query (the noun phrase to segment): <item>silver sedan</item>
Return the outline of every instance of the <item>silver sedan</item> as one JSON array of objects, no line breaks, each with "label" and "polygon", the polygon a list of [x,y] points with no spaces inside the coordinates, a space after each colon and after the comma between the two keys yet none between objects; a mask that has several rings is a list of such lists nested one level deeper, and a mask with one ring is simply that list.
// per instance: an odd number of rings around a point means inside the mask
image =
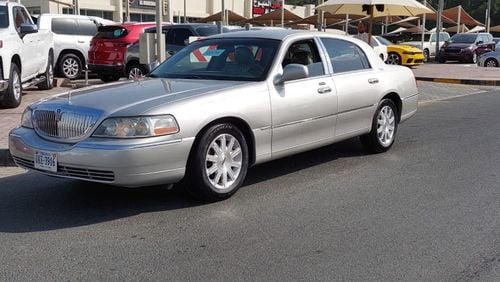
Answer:
[{"label": "silver sedan", "polygon": [[485,53],[480,56],[478,60],[478,66],[487,67],[498,67],[500,66],[499,61],[500,63],[500,52],[498,51],[494,51],[486,53]]},{"label": "silver sedan", "polygon": [[399,124],[417,112],[418,93],[413,73],[405,67],[386,65],[368,45],[356,39],[320,33],[283,30],[235,32],[203,39],[188,46],[155,69],[148,78],[105,85],[68,93],[35,103],[25,110],[20,127],[11,131],[9,140],[10,150],[17,165],[49,175],[130,187],[175,183],[183,180],[187,188],[193,195],[208,201],[216,201],[230,197],[242,184],[250,166],[309,150],[353,137],[359,136],[368,151],[378,153],[388,150],[394,143]]}]

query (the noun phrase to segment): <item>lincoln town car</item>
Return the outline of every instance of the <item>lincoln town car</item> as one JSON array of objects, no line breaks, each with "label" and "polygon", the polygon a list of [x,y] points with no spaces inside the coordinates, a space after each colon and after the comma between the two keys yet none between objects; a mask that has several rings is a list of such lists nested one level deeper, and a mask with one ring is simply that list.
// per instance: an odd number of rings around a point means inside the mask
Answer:
[{"label": "lincoln town car", "polygon": [[417,112],[418,92],[413,72],[407,68],[385,64],[370,46],[357,39],[330,34],[276,29],[268,30],[235,32],[208,37],[188,45],[163,63],[144,78],[130,81],[123,81],[69,92],[37,102],[26,108],[19,127],[10,132],[9,147],[15,163],[19,166],[52,176],[104,183],[117,186],[134,187],[181,183],[191,194],[206,201],[216,201],[228,198],[241,187],[251,166],[309,150],[358,136],[368,152],[379,153],[387,151],[395,143],[398,126]]}]

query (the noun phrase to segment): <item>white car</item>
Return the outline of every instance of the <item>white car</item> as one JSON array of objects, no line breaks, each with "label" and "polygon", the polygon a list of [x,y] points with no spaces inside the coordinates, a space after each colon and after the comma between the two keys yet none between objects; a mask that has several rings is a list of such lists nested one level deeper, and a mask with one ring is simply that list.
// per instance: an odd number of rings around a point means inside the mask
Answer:
[{"label": "white car", "polygon": [[378,38],[374,36],[372,36],[371,45],[374,50],[384,62],[386,61],[388,57],[387,46],[380,42]]},{"label": "white car", "polygon": [[97,33],[97,29],[100,24],[94,19],[88,16],[72,15],[65,15],[43,14],[39,16],[38,23],[38,28],[51,30],[54,34],[54,43],[56,70],[67,79],[75,79],[79,77],[83,69],[86,68],[88,57],[88,51],[90,47],[90,42],[93,36]]},{"label": "white car", "polygon": [[[412,46],[423,50],[424,56],[424,62],[428,62],[431,57],[435,57],[436,45],[436,40],[437,34],[433,32],[431,33],[425,33],[424,36],[423,49],[422,46],[422,40],[421,42],[422,37],[421,33],[416,33],[412,34],[410,40],[400,43],[400,44]],[[441,32],[439,36],[440,40],[439,41],[439,49],[444,45],[444,43],[450,39],[450,35],[446,32]]]},{"label": "white car", "polygon": [[52,83],[53,79],[53,62],[54,54],[52,32],[45,30],[39,30],[24,6],[11,2],[0,1],[0,103],[5,107],[17,107],[21,102],[23,89],[37,84],[40,89],[49,89],[53,87]]}]

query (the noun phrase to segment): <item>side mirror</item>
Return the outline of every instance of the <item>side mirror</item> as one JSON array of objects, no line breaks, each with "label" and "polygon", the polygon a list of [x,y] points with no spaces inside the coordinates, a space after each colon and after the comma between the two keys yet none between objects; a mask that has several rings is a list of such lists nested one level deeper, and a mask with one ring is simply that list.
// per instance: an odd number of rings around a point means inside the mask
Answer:
[{"label": "side mirror", "polygon": [[282,84],[287,81],[302,79],[309,77],[309,71],[307,67],[303,65],[299,64],[289,64],[287,65],[286,65],[283,71],[283,75],[282,75],[276,79],[275,84]]},{"label": "side mirror", "polygon": [[31,24],[22,24],[20,27],[20,32],[21,36],[23,36],[27,34],[36,33],[38,32],[38,28],[37,25]]},{"label": "side mirror", "polygon": [[476,45],[480,45],[484,43],[483,41],[480,41],[476,42]]}]

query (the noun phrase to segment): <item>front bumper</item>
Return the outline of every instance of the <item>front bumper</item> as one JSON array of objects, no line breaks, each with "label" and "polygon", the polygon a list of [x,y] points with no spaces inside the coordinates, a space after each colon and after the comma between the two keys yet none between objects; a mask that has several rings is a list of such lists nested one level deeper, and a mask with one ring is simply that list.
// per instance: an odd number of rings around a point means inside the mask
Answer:
[{"label": "front bumper", "polygon": [[440,56],[442,56],[447,60],[469,61],[471,61],[473,58],[473,51],[469,49],[463,49],[459,52],[447,52],[446,50],[442,51],[440,51]]},{"label": "front bumper", "polygon": [[424,63],[424,57],[423,53],[420,53],[416,54],[403,54],[402,59],[402,64],[408,66],[412,66],[422,64]]},{"label": "front bumper", "polygon": [[[174,183],[178,182],[184,177],[187,160],[194,138],[172,140],[143,144],[132,144],[133,140],[123,140],[95,139],[74,144],[66,144],[51,142],[39,137],[34,130],[25,128],[16,128],[9,133],[9,148],[14,161],[18,166],[37,171],[49,175],[59,177],[77,179],[94,182],[105,183],[118,186],[135,187]],[[42,171],[34,168],[34,150],[53,152],[57,154],[58,167],[57,172]]]}]

